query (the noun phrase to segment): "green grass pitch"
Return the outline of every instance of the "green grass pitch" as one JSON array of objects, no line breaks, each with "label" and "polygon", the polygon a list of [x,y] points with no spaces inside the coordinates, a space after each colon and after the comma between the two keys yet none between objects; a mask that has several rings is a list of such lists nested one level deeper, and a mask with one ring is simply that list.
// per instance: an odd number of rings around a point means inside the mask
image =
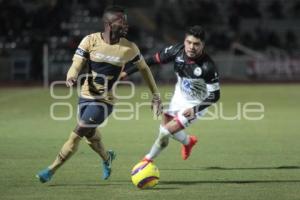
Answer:
[{"label": "green grass pitch", "polygon": [[[55,100],[50,95],[50,91],[39,88],[0,88],[0,200],[7,200],[59,199],[68,200],[90,199],[119,200],[145,199],[174,200],[196,200],[200,199],[209,200],[231,200],[250,199],[295,200],[300,199],[300,85],[285,84],[287,85],[223,85],[222,90],[222,96],[218,106],[211,108],[206,120],[200,120],[187,129],[187,133],[192,133],[198,136],[199,141],[188,161],[183,161],[180,156],[180,144],[171,140],[169,147],[154,161],[160,170],[160,183],[152,190],[139,190],[132,185],[130,179],[130,170],[143,156],[150,148],[158,132],[159,120],[154,120],[149,108],[145,106],[141,106],[138,113],[117,113],[119,117],[132,117],[132,120],[120,120],[110,117],[107,125],[101,129],[105,144],[108,149],[114,149],[117,153],[117,158],[113,164],[113,173],[109,181],[101,181],[101,169],[100,160],[96,154],[90,150],[83,140],[76,155],[63,166],[49,183],[43,184],[39,183],[35,177],[36,172],[50,164],[55,157],[63,143],[76,123],[75,112],[77,101],[75,93],[71,98]],[[130,102],[148,102],[146,93],[148,89],[144,87],[138,87],[133,97],[128,100],[118,100],[123,103]],[[263,105],[265,111],[258,113],[246,113],[247,116],[256,117],[263,115],[263,120],[248,120],[245,115],[246,109],[256,110],[255,106],[245,107],[250,102],[257,102]],[[56,117],[66,117],[69,111],[65,103],[71,103],[73,114],[71,119],[63,121],[58,121],[51,119],[50,110],[52,103],[64,103],[52,108]],[[169,97],[173,87],[169,86],[164,86],[159,89]],[[54,91],[56,95],[68,95],[68,90],[64,88],[59,88]],[[118,94],[129,95],[128,87],[119,87]],[[115,110],[128,109],[118,105]],[[208,117],[215,117],[209,121]],[[229,120],[230,116],[236,120]]]}]

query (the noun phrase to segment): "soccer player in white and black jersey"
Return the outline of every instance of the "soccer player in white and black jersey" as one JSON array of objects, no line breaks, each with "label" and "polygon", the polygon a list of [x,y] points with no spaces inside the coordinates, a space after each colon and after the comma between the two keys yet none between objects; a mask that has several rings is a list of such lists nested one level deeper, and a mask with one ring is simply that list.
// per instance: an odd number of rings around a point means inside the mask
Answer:
[{"label": "soccer player in white and black jersey", "polygon": [[[148,154],[143,159],[147,161],[151,161],[168,145],[169,137],[170,137],[182,143],[182,148],[181,153],[184,160],[188,158],[191,152],[192,148],[197,142],[197,137],[193,135],[186,135],[185,128],[187,127],[198,118],[201,118],[206,112],[208,107],[219,100],[220,96],[219,75],[216,67],[213,61],[208,54],[204,51],[205,41],[205,34],[204,29],[200,26],[196,25],[188,29],[185,34],[184,43],[173,45],[168,47],[146,59],[147,64],[150,66],[156,64],[163,64],[171,62],[174,62],[174,70],[177,77],[177,81],[174,94],[170,103],[169,109],[165,111],[162,122],[160,126],[159,135]],[[139,70],[133,66],[127,66],[123,72],[123,76],[129,75]]]}]

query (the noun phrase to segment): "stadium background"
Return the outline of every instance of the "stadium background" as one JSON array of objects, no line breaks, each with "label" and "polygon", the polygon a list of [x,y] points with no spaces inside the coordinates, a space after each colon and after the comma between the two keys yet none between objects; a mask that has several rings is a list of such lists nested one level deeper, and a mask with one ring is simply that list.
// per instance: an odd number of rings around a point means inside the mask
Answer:
[{"label": "stadium background", "polygon": [[[41,82],[46,78],[50,81],[64,79],[64,75],[68,69],[73,53],[81,39],[88,34],[102,30],[101,15],[106,5],[117,4],[126,7],[129,15],[130,30],[128,38],[137,43],[143,54],[147,55],[165,46],[182,41],[185,28],[190,25],[201,24],[207,29],[208,37],[206,50],[211,54],[218,64],[222,80],[233,80],[254,82],[261,81],[300,81],[299,41],[300,31],[299,25],[300,15],[300,4],[299,0],[284,1],[280,0],[265,0],[261,1],[239,0],[224,1],[216,0],[211,1],[191,0],[144,1],[132,0],[127,1],[117,0],[113,1],[97,0],[67,0],[63,1],[55,0],[42,1],[26,0],[0,0],[0,20],[1,25],[0,38],[0,81],[24,81],[22,80]],[[166,82],[174,78],[171,67],[165,67],[160,69],[154,68],[154,72],[158,80]]]},{"label": "stadium background", "polygon": [[[126,199],[173,199],[223,199],[261,199],[286,200],[299,199],[300,175],[299,144],[300,60],[299,47],[300,27],[300,0],[172,0],[160,1],[118,0],[114,1],[94,0],[0,0],[0,199],[31,199]],[[199,136],[199,142],[189,161],[182,161],[179,154],[180,146],[176,143],[171,141],[169,148],[155,161],[161,172],[161,182],[154,190],[138,191],[130,182],[130,170],[149,149],[157,134],[158,120],[154,120],[148,107],[141,107],[136,114],[123,112],[128,102],[133,105],[142,104],[151,100],[145,94],[149,90],[143,85],[138,73],[129,78],[138,85],[131,99],[119,99],[121,104],[116,107],[118,117],[133,116],[131,120],[117,120],[111,116],[107,127],[102,128],[104,141],[108,148],[113,148],[118,154],[111,179],[107,181],[100,180],[101,173],[98,158],[83,142],[78,152],[57,174],[49,184],[42,185],[33,177],[37,171],[49,164],[76,123],[76,112],[77,96],[75,91],[70,97],[70,90],[57,84],[52,93],[48,86],[54,81],[64,80],[74,52],[83,35],[102,30],[101,14],[105,6],[115,4],[126,6],[129,17],[130,29],[128,37],[138,44],[143,54],[147,55],[167,45],[182,41],[185,27],[195,24],[201,24],[207,29],[208,37],[206,49],[217,63],[220,72],[222,95],[220,102],[209,110],[217,112],[216,118],[212,120],[203,120],[191,126],[187,131]],[[175,79],[172,65],[152,68],[165,102],[169,100],[173,90]],[[263,118],[259,120],[248,120],[243,114],[245,105],[252,102],[260,103],[264,106]],[[128,95],[132,92],[126,87],[120,87],[118,91],[119,95]],[[70,108],[74,111],[69,119]],[[52,111],[59,120],[53,118]],[[58,99],[53,96],[63,97]]]}]

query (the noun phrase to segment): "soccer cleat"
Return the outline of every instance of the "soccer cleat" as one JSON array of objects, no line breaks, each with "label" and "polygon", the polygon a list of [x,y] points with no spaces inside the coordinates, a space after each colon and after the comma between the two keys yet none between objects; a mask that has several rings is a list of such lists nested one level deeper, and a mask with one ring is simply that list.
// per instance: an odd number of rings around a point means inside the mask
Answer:
[{"label": "soccer cleat", "polygon": [[193,136],[189,136],[189,144],[187,145],[182,145],[181,153],[182,155],[182,159],[185,160],[190,156],[193,146],[197,143],[198,139],[197,141],[197,137],[192,135]]},{"label": "soccer cleat", "polygon": [[103,161],[103,180],[107,180],[110,177],[112,169],[112,162],[115,158],[116,157],[116,153],[114,151],[110,150],[107,151],[109,157],[107,161]]},{"label": "soccer cleat", "polygon": [[41,183],[45,183],[51,180],[51,179],[53,175],[53,174],[49,168],[45,168],[47,169],[42,170],[36,174],[36,178],[38,178]]}]

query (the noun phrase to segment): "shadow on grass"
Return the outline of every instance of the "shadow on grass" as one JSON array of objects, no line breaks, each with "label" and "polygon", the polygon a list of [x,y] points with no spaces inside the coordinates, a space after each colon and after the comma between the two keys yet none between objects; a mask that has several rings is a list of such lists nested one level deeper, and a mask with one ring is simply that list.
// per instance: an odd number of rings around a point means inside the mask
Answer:
[{"label": "shadow on grass", "polygon": [[[50,184],[47,186],[52,187],[85,187],[95,187],[99,188],[100,187],[115,186],[119,185],[118,186],[126,185],[124,183],[127,182],[129,186],[130,185],[133,183],[131,183],[127,181],[118,181],[123,183],[117,183],[99,184],[79,184],[81,183],[76,184],[72,183],[68,184],[69,183],[54,184]],[[140,191],[147,191],[158,190],[156,191],[163,190],[176,190],[180,188],[176,187],[165,187],[167,186],[159,187],[159,186],[152,188],[148,189],[144,189]],[[133,184],[132,186],[134,188]]]},{"label": "shadow on grass", "polygon": [[[205,184],[245,184],[266,183],[300,183],[300,180],[201,180],[199,181],[161,181],[160,184],[164,185],[173,185],[171,184],[178,185],[184,185]],[[269,167],[221,167],[213,166],[214,167],[193,168],[195,169],[189,168],[191,169],[184,168],[178,169],[159,169],[162,171],[200,171],[217,170],[221,171],[234,170],[238,170],[236,171],[243,170],[299,170],[300,166],[289,166]]]},{"label": "shadow on grass", "polygon": [[123,185],[125,184],[117,183],[110,182],[111,183],[95,184],[97,183],[93,184],[75,183],[66,183],[50,184],[47,186],[51,187],[103,187],[110,186]]},{"label": "shadow on grass", "polygon": [[[104,183],[86,184],[82,183],[66,183],[50,184],[47,186],[52,187],[102,187],[113,186],[117,186],[132,185],[133,189],[135,186],[133,186],[131,182],[127,180],[115,180],[113,181],[112,181]],[[165,184],[163,187],[157,186],[153,188],[148,189],[144,189],[140,191],[145,191],[150,190],[148,191],[155,190],[176,190],[180,188],[176,187],[167,187]],[[160,186],[160,183],[159,184]]]},{"label": "shadow on grass", "polygon": [[215,180],[202,180],[200,181],[161,181],[160,184],[165,185],[186,185],[205,184],[248,184],[265,183],[300,183],[300,180],[219,180],[221,181]]},{"label": "shadow on grass", "polygon": [[194,168],[188,168],[190,169],[185,168],[181,168],[163,169],[163,168],[159,170],[166,171],[176,171],[183,170],[192,171],[197,170],[195,171],[215,170],[250,170],[295,170],[300,169],[300,166],[288,166],[270,167],[224,167],[212,166],[212,167]]}]

